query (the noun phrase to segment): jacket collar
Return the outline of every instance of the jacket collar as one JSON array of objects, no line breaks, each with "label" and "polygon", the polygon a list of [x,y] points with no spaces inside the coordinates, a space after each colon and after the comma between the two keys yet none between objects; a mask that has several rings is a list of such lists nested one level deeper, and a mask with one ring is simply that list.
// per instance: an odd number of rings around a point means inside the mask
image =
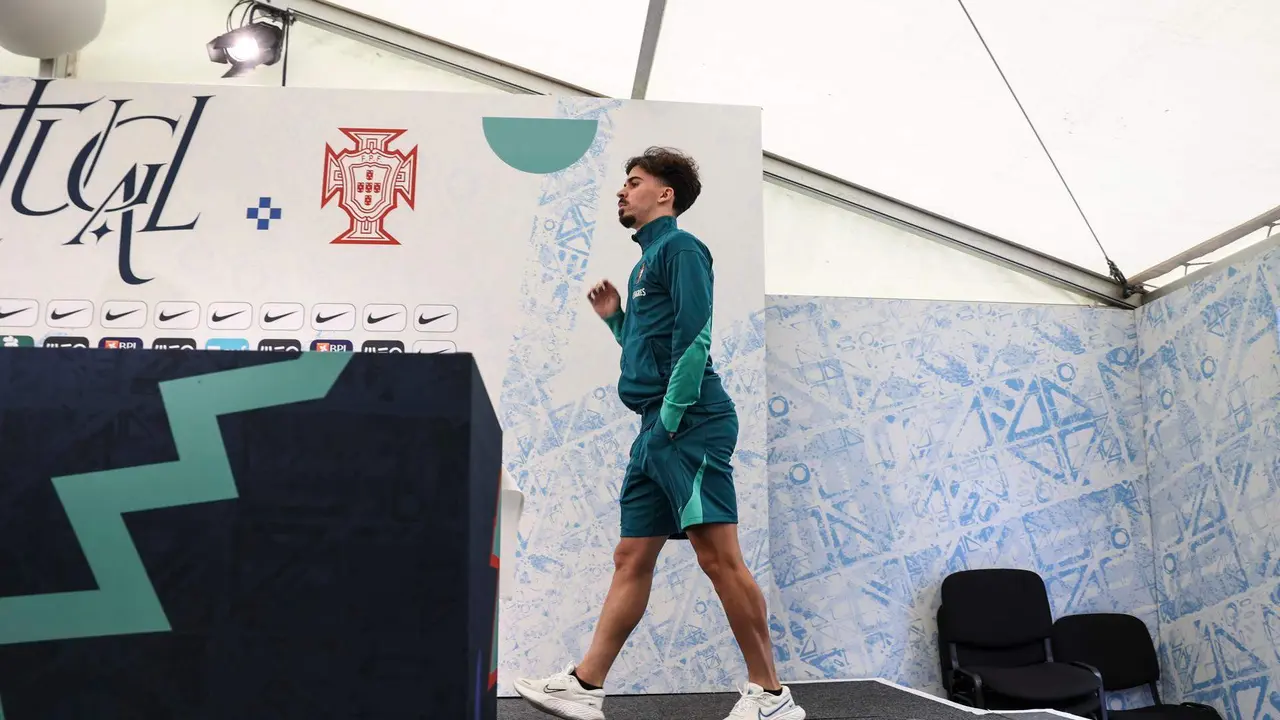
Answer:
[{"label": "jacket collar", "polygon": [[675,217],[667,215],[658,218],[645,225],[631,237],[636,242],[646,251],[654,242],[668,232],[677,228],[677,223]]}]

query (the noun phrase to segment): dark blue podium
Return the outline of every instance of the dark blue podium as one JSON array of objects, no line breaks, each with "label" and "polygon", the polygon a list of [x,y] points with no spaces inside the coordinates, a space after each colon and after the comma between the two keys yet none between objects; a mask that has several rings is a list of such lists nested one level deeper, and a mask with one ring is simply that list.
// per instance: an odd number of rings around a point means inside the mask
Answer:
[{"label": "dark blue podium", "polygon": [[4,720],[494,719],[497,598],[496,526],[502,447],[499,424],[471,355],[145,351],[19,348],[0,350],[0,716]]}]

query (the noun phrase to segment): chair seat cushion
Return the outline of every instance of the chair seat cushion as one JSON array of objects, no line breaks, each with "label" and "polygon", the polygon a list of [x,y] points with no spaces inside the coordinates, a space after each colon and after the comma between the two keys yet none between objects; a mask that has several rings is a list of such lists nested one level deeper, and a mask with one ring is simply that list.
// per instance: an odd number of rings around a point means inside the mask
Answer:
[{"label": "chair seat cushion", "polygon": [[1211,708],[1183,705],[1158,705],[1122,710],[1113,710],[1108,712],[1109,718],[1115,720],[1220,720],[1221,716],[1217,711]]},{"label": "chair seat cushion", "polygon": [[981,677],[985,689],[1007,697],[1033,703],[1043,703],[1047,706],[1098,692],[1099,681],[1090,671],[1072,665],[1060,663],[1042,663],[1030,666],[1010,668],[990,667],[971,667],[967,669]]}]

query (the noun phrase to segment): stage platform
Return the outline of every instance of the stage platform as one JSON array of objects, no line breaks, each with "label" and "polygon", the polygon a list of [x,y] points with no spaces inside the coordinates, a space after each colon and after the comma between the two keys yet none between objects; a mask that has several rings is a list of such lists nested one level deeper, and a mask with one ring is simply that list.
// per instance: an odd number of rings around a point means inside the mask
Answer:
[{"label": "stage platform", "polygon": [[[992,720],[1061,720],[1065,718],[1079,720],[1075,716],[1055,711],[982,711],[966,707],[880,679],[790,684],[796,699],[807,710],[807,720],[971,720],[977,716]],[[736,700],[736,693],[610,696],[603,707],[608,720],[723,720]],[[498,720],[545,720],[550,717],[536,710],[519,698],[501,698],[498,702]]]}]

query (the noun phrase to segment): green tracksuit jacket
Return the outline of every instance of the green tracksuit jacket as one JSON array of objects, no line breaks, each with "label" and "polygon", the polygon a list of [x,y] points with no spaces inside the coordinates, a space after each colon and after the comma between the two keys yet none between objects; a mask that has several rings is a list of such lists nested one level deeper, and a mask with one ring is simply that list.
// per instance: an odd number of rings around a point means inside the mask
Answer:
[{"label": "green tracksuit jacket", "polygon": [[730,401],[720,378],[713,370],[710,355],[713,301],[713,261],[709,249],[691,234],[678,228],[675,218],[667,216],[648,223],[632,237],[642,248],[642,256],[630,275],[624,308],[605,320],[622,348],[618,389],[621,400],[630,409],[643,415],[658,409],[662,424],[670,432],[676,432],[687,407]]}]

